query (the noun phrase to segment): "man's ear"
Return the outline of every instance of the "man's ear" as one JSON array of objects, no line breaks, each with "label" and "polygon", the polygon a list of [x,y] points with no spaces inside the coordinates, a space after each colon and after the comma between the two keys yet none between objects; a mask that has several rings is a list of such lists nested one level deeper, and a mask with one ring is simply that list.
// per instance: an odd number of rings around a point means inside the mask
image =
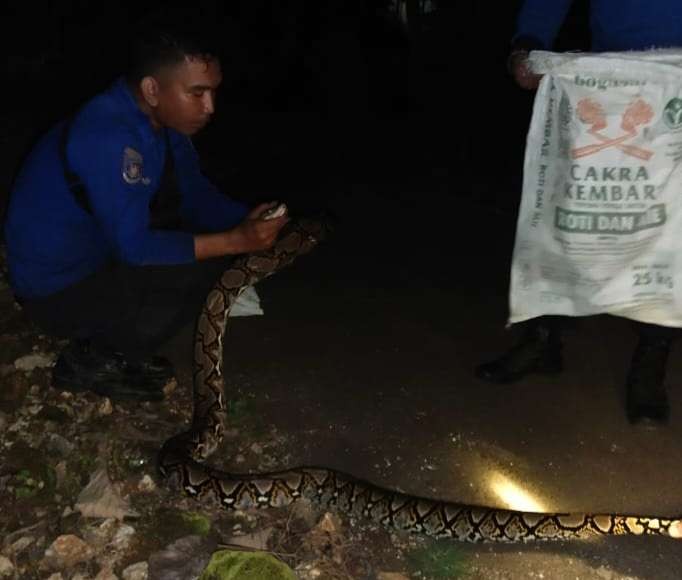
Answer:
[{"label": "man's ear", "polygon": [[156,107],[158,103],[159,85],[157,80],[151,76],[145,76],[140,82],[140,91],[147,104],[151,107]]}]

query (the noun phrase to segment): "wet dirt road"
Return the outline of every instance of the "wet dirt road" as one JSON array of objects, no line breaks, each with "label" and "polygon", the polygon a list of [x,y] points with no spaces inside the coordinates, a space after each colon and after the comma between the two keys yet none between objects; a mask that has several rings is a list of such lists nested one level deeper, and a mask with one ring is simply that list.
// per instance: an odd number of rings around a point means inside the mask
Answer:
[{"label": "wet dirt road", "polygon": [[[556,377],[534,377],[512,386],[487,385],[473,377],[474,365],[506,349],[515,334],[505,329],[508,270],[514,231],[513,216],[464,198],[436,195],[428,205],[409,192],[389,199],[357,184],[329,197],[328,205],[340,219],[335,233],[324,246],[258,287],[265,316],[230,319],[225,350],[228,396],[247,401],[258,420],[286,434],[292,444],[281,468],[298,464],[331,466],[388,487],[420,495],[467,503],[531,510],[662,515],[681,515],[680,473],[682,458],[682,365],[677,344],[668,369],[673,418],[669,427],[650,432],[628,426],[623,409],[623,385],[634,338],[627,321],[603,316],[572,321],[565,332],[565,373]],[[682,569],[682,543],[667,539],[650,537],[519,545],[462,545],[469,578],[515,578],[598,579],[611,578],[678,579]],[[180,370],[181,384],[189,385],[191,328],[167,347]]]}]

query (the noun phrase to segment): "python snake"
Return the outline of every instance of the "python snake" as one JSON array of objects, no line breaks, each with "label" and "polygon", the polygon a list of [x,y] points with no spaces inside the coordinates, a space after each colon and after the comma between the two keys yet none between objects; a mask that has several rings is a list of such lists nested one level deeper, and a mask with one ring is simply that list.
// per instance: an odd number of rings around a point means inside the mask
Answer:
[{"label": "python snake", "polygon": [[326,508],[334,508],[352,516],[360,516],[396,529],[425,534],[434,537],[473,542],[487,541],[500,542],[582,538],[598,535],[658,535],[682,538],[682,519],[606,514],[602,515],[586,514],[535,513],[466,505],[428,499],[387,490],[330,468],[302,467],[277,472],[250,474],[234,474],[222,471],[205,464],[206,459],[216,450],[223,437],[227,412],[223,376],[223,337],[230,308],[244,289],[288,265],[298,256],[309,252],[326,234],[327,225],[323,220],[295,219],[286,224],[274,246],[265,251],[237,258],[223,274],[208,295],[197,323],[194,344],[194,363],[193,420],[190,429],[165,441],[159,455],[159,471],[170,485],[180,489],[189,497],[227,509],[242,509],[286,506],[304,497]]}]

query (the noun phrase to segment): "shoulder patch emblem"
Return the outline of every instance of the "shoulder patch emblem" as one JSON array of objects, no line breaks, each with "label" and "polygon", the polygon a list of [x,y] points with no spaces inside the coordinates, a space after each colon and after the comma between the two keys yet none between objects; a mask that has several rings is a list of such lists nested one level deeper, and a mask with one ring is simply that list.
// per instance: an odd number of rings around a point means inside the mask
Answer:
[{"label": "shoulder patch emblem", "polygon": [[135,150],[127,146],[124,150],[122,168],[122,178],[129,184],[135,184],[141,182],[144,184],[150,183],[148,179],[143,177],[143,158],[141,154]]}]

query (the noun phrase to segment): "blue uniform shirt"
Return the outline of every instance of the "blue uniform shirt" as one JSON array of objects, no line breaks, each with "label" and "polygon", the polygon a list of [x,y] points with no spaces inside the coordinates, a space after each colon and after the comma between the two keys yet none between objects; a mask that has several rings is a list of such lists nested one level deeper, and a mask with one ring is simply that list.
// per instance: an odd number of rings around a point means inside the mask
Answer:
[{"label": "blue uniform shirt", "polygon": [[166,149],[164,131],[154,131],[149,119],[140,109],[124,80],[120,79],[84,106],[73,120],[67,150],[68,163],[87,189],[92,215],[80,206],[66,183],[59,154],[60,140],[63,124],[59,124],[45,135],[30,154],[17,178],[10,198],[5,231],[10,278],[15,293],[24,299],[46,296],[74,284],[113,261],[134,265],[170,265],[195,261],[193,233],[223,231],[237,225],[246,215],[247,207],[221,193],[201,174],[198,157],[188,137],[169,129],[169,139],[173,152],[177,182],[182,195],[181,214],[191,233],[183,231],[153,230],[149,228],[149,204],[157,190],[163,171]]},{"label": "blue uniform shirt", "polygon": [[[590,27],[592,39],[591,49],[595,52],[612,51],[641,50],[682,46],[682,0],[590,0]],[[519,14],[515,38],[525,37],[535,39],[541,45],[536,48],[551,49],[560,28],[573,0],[526,0]]]}]

